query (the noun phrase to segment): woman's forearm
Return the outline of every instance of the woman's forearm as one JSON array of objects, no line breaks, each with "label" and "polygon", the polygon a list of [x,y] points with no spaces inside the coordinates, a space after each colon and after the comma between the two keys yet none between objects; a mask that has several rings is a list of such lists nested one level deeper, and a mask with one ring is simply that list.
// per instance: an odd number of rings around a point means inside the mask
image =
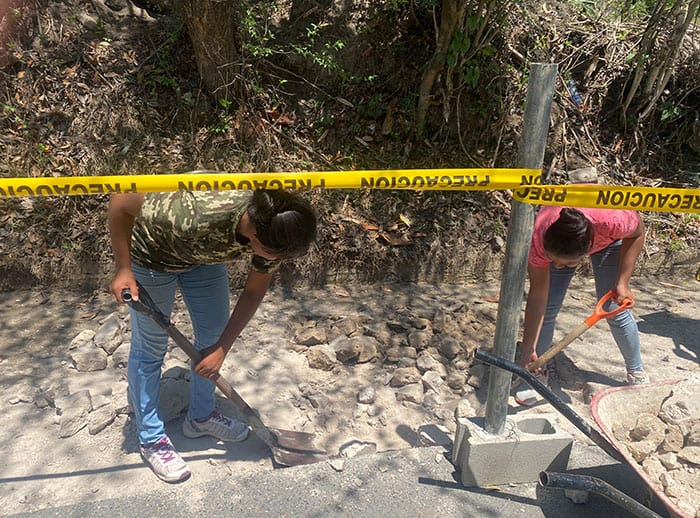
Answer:
[{"label": "woman's forearm", "polygon": [[620,257],[620,261],[617,280],[618,284],[623,283],[628,284],[634,270],[637,260],[643,249],[645,238],[645,227],[640,217],[638,228],[629,236],[622,239],[622,243]]},{"label": "woman's forearm", "polygon": [[246,326],[257,310],[266,293],[271,281],[272,274],[267,274],[251,271],[248,278],[246,285],[237,302],[226,326],[217,344],[227,353],[231,348],[234,342]]},{"label": "woman's forearm", "polygon": [[542,325],[547,303],[549,287],[549,268],[542,268],[528,267],[530,285],[527,298],[524,319],[521,358],[521,363],[529,363],[530,358],[536,349],[536,345]]}]

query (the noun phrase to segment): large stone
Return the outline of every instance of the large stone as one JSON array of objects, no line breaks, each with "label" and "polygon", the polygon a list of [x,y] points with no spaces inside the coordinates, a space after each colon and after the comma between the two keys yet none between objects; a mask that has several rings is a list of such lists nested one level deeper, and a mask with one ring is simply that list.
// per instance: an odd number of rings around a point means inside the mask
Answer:
[{"label": "large stone", "polygon": [[438,349],[441,354],[449,360],[454,359],[458,355],[463,352],[463,348],[459,342],[453,337],[449,335],[445,335],[440,337],[438,344]]},{"label": "large stone", "polygon": [[380,344],[376,338],[365,335],[360,335],[350,338],[358,344],[359,352],[357,359],[358,363],[365,363],[373,360],[377,357]]},{"label": "large stone", "polygon": [[394,373],[391,379],[390,385],[393,387],[400,387],[404,386],[408,384],[417,383],[421,380],[421,375],[417,368],[413,367],[409,367],[405,368],[397,368]]},{"label": "large stone", "polygon": [[102,348],[108,355],[113,353],[121,345],[123,340],[122,327],[122,321],[117,313],[112,313],[103,323],[97,331],[93,339],[96,346]]},{"label": "large stone", "polygon": [[107,367],[108,361],[108,355],[103,349],[93,346],[86,346],[71,352],[71,359],[72,359],[76,369],[80,372],[91,372],[103,370]]},{"label": "large stone", "polygon": [[189,400],[190,385],[187,381],[180,379],[163,379],[161,383],[159,405],[159,412],[162,419],[166,423],[178,417],[187,409]]},{"label": "large stone", "polygon": [[310,367],[313,368],[328,371],[332,370],[337,364],[336,354],[333,348],[327,344],[311,346],[307,351],[306,356]]},{"label": "large stone", "polygon": [[59,434],[61,438],[69,437],[75,434],[87,425],[87,417],[92,408],[91,398],[88,390],[84,390],[59,398],[56,402],[56,408],[60,415],[59,422],[60,427]]},{"label": "large stone", "polygon": [[362,388],[358,393],[357,398],[358,402],[364,404],[370,404],[374,403],[377,395],[374,386],[368,386]]},{"label": "large stone", "polygon": [[436,369],[440,362],[435,358],[434,358],[428,351],[424,350],[419,353],[416,363],[417,368],[422,372]]},{"label": "large stone", "polygon": [[328,340],[332,341],[332,340],[341,335],[349,337],[355,334],[359,327],[359,323],[355,318],[345,317],[334,322],[330,325],[328,333]]},{"label": "large stone", "polygon": [[396,390],[395,396],[398,401],[408,401],[420,405],[423,403],[424,398],[424,394],[423,387],[422,383],[412,383],[401,387]]},{"label": "large stone", "polygon": [[326,330],[322,327],[315,326],[313,327],[304,327],[299,329],[295,334],[295,340],[297,344],[310,346],[322,344],[327,341],[327,335]]},{"label": "large stone", "polygon": [[418,330],[411,331],[408,335],[408,341],[409,345],[419,350],[425,349],[430,345],[433,335],[432,330],[428,329]]},{"label": "large stone", "polygon": [[352,360],[358,357],[360,350],[360,343],[343,335],[335,339],[330,345],[334,349],[337,360],[344,363]]},{"label": "large stone", "polygon": [[86,329],[81,332],[73,339],[69,345],[69,350],[80,348],[85,346],[93,344],[93,340],[95,336],[95,332],[90,329]]},{"label": "large stone", "polygon": [[89,413],[87,420],[88,431],[92,435],[98,434],[100,432],[113,422],[117,415],[111,403],[109,403]]},{"label": "large stone", "polygon": [[441,386],[443,385],[444,381],[440,374],[435,371],[425,371],[422,376],[422,381],[426,389],[427,390],[431,390],[437,393],[439,392]]}]

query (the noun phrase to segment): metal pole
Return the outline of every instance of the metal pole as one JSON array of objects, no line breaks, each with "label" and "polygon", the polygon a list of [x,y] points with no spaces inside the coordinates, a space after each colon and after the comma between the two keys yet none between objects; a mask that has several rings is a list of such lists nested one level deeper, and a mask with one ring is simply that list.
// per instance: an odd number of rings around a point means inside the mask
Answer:
[{"label": "metal pole", "polygon": [[[494,355],[513,362],[515,354],[517,334],[520,326],[520,319],[528,257],[534,217],[534,206],[512,200],[506,248],[506,255],[503,269],[494,342]],[[531,65],[523,126],[518,158],[518,167],[541,169],[546,145],[550,112],[557,69],[557,64],[541,64],[535,63]],[[507,413],[511,379],[511,374],[501,369],[491,369],[490,373],[485,417],[486,425],[485,430],[489,433],[499,435],[504,432]]]}]

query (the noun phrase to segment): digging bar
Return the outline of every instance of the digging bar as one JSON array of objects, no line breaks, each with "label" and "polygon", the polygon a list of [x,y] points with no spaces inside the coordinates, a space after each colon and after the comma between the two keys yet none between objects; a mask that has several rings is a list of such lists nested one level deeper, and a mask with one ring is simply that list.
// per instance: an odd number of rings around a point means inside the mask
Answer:
[{"label": "digging bar", "polygon": [[[314,435],[310,433],[270,428],[263,423],[257,412],[248,405],[225,378],[220,375],[214,382],[219,389],[233,404],[237,411],[241,414],[252,431],[270,448],[275,462],[281,466],[291,466],[315,463],[328,458],[326,452],[314,446]],[[175,343],[185,352],[196,365],[202,358],[201,353],[195,349],[191,342],[183,335],[157,307],[148,294],[144,287],[139,284],[139,300],[134,300],[129,289],[122,290],[122,299],[135,310],[148,316],[172,338]]]}]

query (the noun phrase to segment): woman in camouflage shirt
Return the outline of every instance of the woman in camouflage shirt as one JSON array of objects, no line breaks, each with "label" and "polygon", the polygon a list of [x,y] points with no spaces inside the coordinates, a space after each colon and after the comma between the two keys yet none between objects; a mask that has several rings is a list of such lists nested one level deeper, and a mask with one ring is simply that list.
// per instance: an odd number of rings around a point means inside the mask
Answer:
[{"label": "woman in camouflage shirt", "polygon": [[[192,321],[195,336],[194,345],[205,357],[195,366],[190,388],[190,403],[182,431],[188,437],[211,435],[225,441],[239,441],[247,438],[248,428],[242,423],[222,415],[214,407],[214,383],[226,355],[258,307],[269,286],[274,271],[282,260],[303,255],[316,237],[316,216],[307,201],[295,194],[284,191],[228,191],[196,192],[183,191],[171,193],[133,193],[112,195],[108,211],[108,220],[115,261],[115,274],[110,288],[120,303],[122,290],[129,287],[134,298],[138,300],[137,279],[166,317],[172,312],[176,289],[180,289]],[[188,478],[191,473],[168,439],[158,409],[161,367],[167,349],[168,335],[145,315],[130,309],[132,333],[128,370],[129,393],[134,410],[142,456],[160,478],[168,482],[176,482]],[[251,254],[251,266],[246,284],[233,310],[229,314],[229,289],[226,263]]]}]

